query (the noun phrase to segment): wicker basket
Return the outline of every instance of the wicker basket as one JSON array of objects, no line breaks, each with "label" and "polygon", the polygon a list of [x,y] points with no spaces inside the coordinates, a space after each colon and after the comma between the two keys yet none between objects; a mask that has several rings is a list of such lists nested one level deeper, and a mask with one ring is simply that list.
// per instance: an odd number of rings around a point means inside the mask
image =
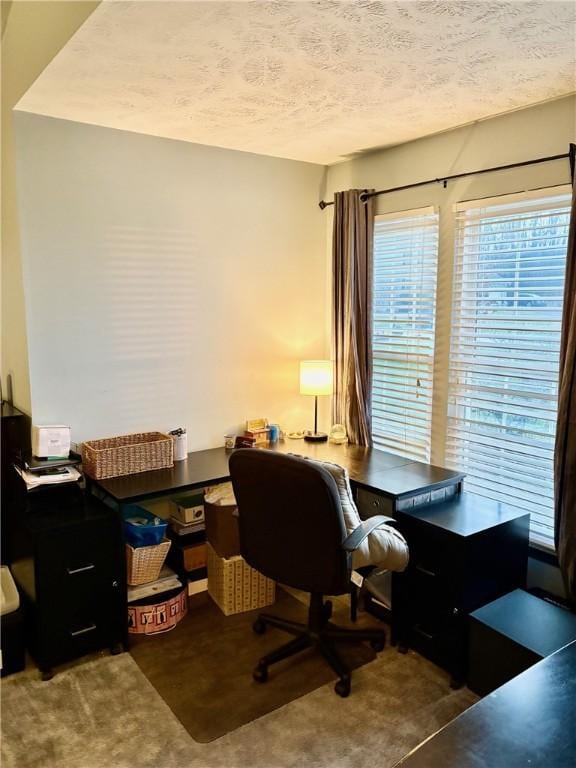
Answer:
[{"label": "wicker basket", "polygon": [[173,467],[173,441],[170,436],[157,432],[148,432],[109,438],[87,441],[82,445],[82,462],[85,473],[95,479],[102,479],[137,473],[149,470],[169,467]]},{"label": "wicker basket", "polygon": [[138,585],[154,581],[158,578],[163,565],[171,545],[170,540],[166,540],[156,545],[135,548],[126,543],[127,575],[127,583],[132,586]]}]

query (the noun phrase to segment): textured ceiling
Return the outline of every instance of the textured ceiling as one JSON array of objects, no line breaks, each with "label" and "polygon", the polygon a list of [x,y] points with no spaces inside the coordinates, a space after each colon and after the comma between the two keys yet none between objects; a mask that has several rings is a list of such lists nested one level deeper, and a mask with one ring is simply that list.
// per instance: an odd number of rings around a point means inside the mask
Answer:
[{"label": "textured ceiling", "polygon": [[500,0],[368,2],[173,2],[157,2],[103,2],[19,102],[18,109],[56,117],[206,144],[326,164],[366,149],[398,143],[575,91],[576,3],[553,0]]}]

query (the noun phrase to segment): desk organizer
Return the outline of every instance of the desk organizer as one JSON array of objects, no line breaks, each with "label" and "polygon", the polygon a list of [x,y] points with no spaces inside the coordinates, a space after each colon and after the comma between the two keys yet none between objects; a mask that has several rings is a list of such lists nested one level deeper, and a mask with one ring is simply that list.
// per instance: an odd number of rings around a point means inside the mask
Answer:
[{"label": "desk organizer", "polygon": [[208,542],[206,546],[208,578],[208,591],[210,595],[226,616],[263,607],[272,604],[275,599],[275,582],[269,579],[248,565],[240,555],[226,559],[219,556]]},{"label": "desk organizer", "polygon": [[154,581],[158,578],[163,565],[171,545],[170,540],[166,540],[156,545],[133,547],[129,544],[126,544],[127,582],[129,585],[134,586]]},{"label": "desk organizer", "polygon": [[85,473],[93,479],[102,479],[120,476],[173,466],[173,441],[170,436],[159,432],[148,432],[88,441],[84,442],[82,446],[82,463]]}]

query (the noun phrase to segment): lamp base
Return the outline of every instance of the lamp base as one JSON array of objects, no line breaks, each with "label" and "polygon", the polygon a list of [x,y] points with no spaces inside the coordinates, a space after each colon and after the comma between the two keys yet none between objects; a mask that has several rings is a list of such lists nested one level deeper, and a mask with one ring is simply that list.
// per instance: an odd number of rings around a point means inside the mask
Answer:
[{"label": "lamp base", "polygon": [[325,433],[321,433],[315,432],[313,433],[309,432],[304,434],[304,439],[305,441],[318,443],[323,442],[327,442],[329,436]]}]

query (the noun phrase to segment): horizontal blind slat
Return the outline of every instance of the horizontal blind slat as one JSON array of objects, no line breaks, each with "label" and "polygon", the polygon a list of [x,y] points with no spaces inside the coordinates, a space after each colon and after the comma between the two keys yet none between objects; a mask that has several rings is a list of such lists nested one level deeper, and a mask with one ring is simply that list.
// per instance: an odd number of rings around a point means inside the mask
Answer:
[{"label": "horizontal blind slat", "polygon": [[412,459],[429,460],[436,295],[438,217],[435,212],[427,212],[377,218],[375,223],[373,259],[373,308],[372,437],[374,445],[390,450]]},{"label": "horizontal blind slat", "polygon": [[448,415],[446,439],[446,462],[467,473],[466,487],[474,492],[530,511],[532,536],[549,547],[553,537],[553,457],[556,419],[559,351],[570,196],[557,194],[521,200],[493,202],[489,205],[459,205],[455,223],[452,329],[449,363]]}]

